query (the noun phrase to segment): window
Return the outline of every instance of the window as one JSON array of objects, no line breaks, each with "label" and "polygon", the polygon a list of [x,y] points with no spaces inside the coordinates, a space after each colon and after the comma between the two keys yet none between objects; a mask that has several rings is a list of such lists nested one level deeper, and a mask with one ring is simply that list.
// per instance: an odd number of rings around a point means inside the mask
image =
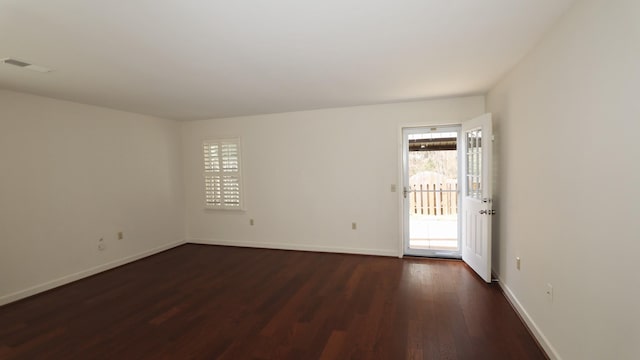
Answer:
[{"label": "window", "polygon": [[232,209],[241,210],[243,206],[242,175],[241,168],[240,139],[234,139],[210,140],[203,142],[204,160],[204,167],[205,207],[212,209]]},{"label": "window", "polygon": [[467,196],[476,199],[481,199],[483,195],[481,178],[482,172],[482,129],[475,129],[466,132],[466,139],[467,143],[466,148],[466,158]]}]

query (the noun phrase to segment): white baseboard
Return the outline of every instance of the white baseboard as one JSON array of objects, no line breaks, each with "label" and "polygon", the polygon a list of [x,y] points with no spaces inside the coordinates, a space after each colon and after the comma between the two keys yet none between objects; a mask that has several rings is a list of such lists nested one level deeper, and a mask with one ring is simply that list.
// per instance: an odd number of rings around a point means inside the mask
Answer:
[{"label": "white baseboard", "polygon": [[237,247],[262,248],[271,249],[304,251],[319,252],[342,253],[348,254],[371,255],[396,257],[398,256],[397,251],[391,250],[356,248],[330,247],[321,246],[285,243],[267,243],[244,241],[237,241],[214,239],[188,239],[187,243],[214,245],[230,246]]},{"label": "white baseboard", "polygon": [[167,244],[130,256],[117,260],[112,261],[92,268],[58,278],[51,281],[34,286],[6,295],[0,297],[0,306],[43,292],[72,282],[122,265],[141,259],[183,244],[186,242],[182,241],[178,241],[178,242]]},{"label": "white baseboard", "polygon": [[503,281],[498,278],[498,283],[509,301],[524,321],[531,332],[551,360],[561,360],[561,358],[555,349],[541,331],[535,322],[528,313],[508,286]]}]

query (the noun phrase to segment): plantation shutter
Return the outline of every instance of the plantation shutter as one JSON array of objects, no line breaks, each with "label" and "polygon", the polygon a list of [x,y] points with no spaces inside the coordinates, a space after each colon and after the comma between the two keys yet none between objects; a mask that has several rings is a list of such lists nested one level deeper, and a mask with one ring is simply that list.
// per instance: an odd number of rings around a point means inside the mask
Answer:
[{"label": "plantation shutter", "polygon": [[229,209],[242,209],[242,185],[240,157],[240,143],[239,139],[226,139],[224,140],[218,140],[206,141],[203,143],[204,159],[205,206],[208,208]]}]

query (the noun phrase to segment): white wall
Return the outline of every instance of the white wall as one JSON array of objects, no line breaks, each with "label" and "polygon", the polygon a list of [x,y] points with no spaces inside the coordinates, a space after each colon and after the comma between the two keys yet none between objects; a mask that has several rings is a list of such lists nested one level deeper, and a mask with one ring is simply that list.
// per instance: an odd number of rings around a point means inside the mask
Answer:
[{"label": "white wall", "polygon": [[[0,304],[64,283],[168,246],[184,239],[184,204],[179,123],[156,118],[7,91],[0,91]],[[97,251],[98,241],[102,237],[108,248],[102,252]],[[125,240],[115,238],[118,231],[124,231]]]},{"label": "white wall", "polygon": [[[546,338],[548,349],[559,359],[640,359],[640,282],[638,278],[637,256],[640,252],[640,155],[638,137],[640,133],[640,17],[640,0],[596,1],[577,2],[525,60],[487,95],[487,109],[495,115],[499,164],[497,208],[500,214],[494,267],[503,283],[528,314],[529,319]],[[553,303],[545,297],[546,283],[554,285]],[[515,256],[523,258],[521,271],[515,269]]]},{"label": "white wall", "polygon": [[[389,192],[391,184],[399,184],[400,126],[441,125],[457,123],[484,113],[484,96],[453,99],[355,107],[189,122],[183,123],[183,148],[185,171],[188,240],[200,242],[250,246],[392,255],[397,255],[399,248],[399,199],[402,194]],[[202,141],[208,138],[242,137],[247,212],[203,210]],[[356,222],[358,227],[355,231],[351,229],[351,222]],[[255,226],[249,226],[249,219],[255,219]]]}]

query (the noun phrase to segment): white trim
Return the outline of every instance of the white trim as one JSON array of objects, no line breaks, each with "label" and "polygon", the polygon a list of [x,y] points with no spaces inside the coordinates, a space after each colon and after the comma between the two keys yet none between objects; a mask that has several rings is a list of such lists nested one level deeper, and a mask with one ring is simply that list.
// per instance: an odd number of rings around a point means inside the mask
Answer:
[{"label": "white trim", "polygon": [[561,360],[561,358],[555,349],[544,335],[533,319],[531,317],[508,286],[498,277],[498,283],[508,300],[526,324],[530,331],[544,350],[550,360]]},{"label": "white trim", "polygon": [[404,188],[404,130],[405,126],[401,125],[398,129],[398,137],[399,141],[397,146],[398,156],[398,176],[397,181],[398,185],[396,188],[398,191],[397,195],[398,203],[399,228],[398,229],[399,233],[398,242],[398,258],[404,258],[404,239],[405,233],[404,221],[405,221],[403,192]]},{"label": "white trim", "polygon": [[168,244],[117,260],[112,261],[104,264],[71,274],[40,284],[0,297],[0,306],[16,301],[20,300],[39,293],[64,285],[99,273],[152,255],[176,247],[185,243],[185,241],[180,241]]},{"label": "white trim", "polygon": [[350,254],[369,255],[394,257],[398,256],[397,252],[393,250],[356,248],[330,247],[312,245],[281,243],[267,243],[246,241],[242,241],[215,239],[187,239],[187,243],[211,245],[217,245],[239,247],[259,248],[283,250],[309,251],[314,252],[320,252],[339,253]]}]

